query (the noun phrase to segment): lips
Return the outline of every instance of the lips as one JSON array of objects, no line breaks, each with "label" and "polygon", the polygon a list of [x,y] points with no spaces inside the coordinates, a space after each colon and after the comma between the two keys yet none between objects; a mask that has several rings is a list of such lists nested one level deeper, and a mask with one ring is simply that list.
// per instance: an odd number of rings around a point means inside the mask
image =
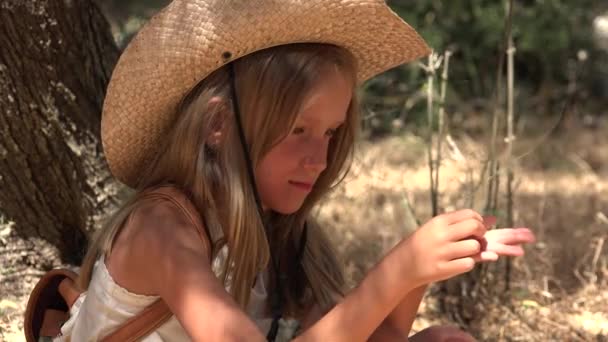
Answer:
[{"label": "lips", "polygon": [[305,191],[311,191],[313,186],[313,183],[309,182],[290,181],[289,181],[289,184],[295,187]]}]

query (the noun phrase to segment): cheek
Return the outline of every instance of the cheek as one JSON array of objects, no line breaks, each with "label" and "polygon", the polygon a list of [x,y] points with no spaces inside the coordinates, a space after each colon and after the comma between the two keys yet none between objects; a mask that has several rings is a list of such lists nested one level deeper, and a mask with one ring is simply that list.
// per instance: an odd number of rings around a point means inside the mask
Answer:
[{"label": "cheek", "polygon": [[276,146],[263,157],[256,169],[256,181],[261,201],[265,208],[270,208],[280,212],[286,211],[287,212],[292,211],[291,205],[287,208],[282,208],[291,202],[292,192],[288,181],[297,174],[299,160],[298,149],[294,147],[295,144],[285,141]]},{"label": "cheek", "polygon": [[260,171],[264,171],[259,176],[272,175],[278,176],[282,173],[291,172],[297,168],[301,157],[302,149],[299,143],[294,139],[290,139],[288,138],[271,149],[262,159],[260,163]]},{"label": "cheek", "polygon": [[256,170],[256,180],[261,197],[262,196],[271,194],[277,191],[277,187],[283,182],[285,177],[287,177],[292,162],[287,150],[283,148],[279,145],[274,148],[262,158]]},{"label": "cheek", "polygon": [[269,154],[273,152],[277,159],[278,158],[285,160],[297,161],[302,152],[306,147],[303,139],[295,136],[288,137],[272,149]]}]

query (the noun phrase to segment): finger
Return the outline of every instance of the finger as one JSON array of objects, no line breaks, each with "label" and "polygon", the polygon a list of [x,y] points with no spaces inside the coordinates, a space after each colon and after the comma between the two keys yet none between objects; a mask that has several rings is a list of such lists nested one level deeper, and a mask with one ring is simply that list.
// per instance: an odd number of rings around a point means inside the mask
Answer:
[{"label": "finger", "polygon": [[487,245],[488,243],[485,237],[479,237],[473,236],[480,244],[480,251],[482,252],[487,250]]},{"label": "finger", "polygon": [[500,256],[522,256],[526,253],[524,253],[524,249],[519,245],[511,245],[497,244],[493,244],[489,243],[487,247],[487,251],[489,252],[493,252]]},{"label": "finger", "polygon": [[466,258],[455,259],[448,262],[445,266],[446,274],[449,275],[443,279],[445,279],[464,273],[471,271],[475,265],[475,260],[471,257],[464,257]]},{"label": "finger", "polygon": [[504,244],[511,245],[535,242],[536,239],[534,233],[530,229],[526,228],[502,228],[488,231],[485,235],[485,238],[490,242],[498,242]]},{"label": "finger", "polygon": [[464,240],[455,242],[450,244],[446,256],[450,260],[463,258],[464,257],[472,256],[476,255],[480,253],[481,249],[480,243],[475,239],[466,239]]},{"label": "finger", "polygon": [[464,210],[460,210],[444,214],[443,215],[446,219],[448,223],[449,224],[453,224],[464,220],[471,219],[475,219],[483,223],[483,219],[480,214],[475,211],[471,209],[462,209]]},{"label": "finger", "polygon": [[519,243],[517,244],[526,243],[532,243],[536,241],[536,238],[534,234],[530,229],[526,228],[512,228],[512,233],[514,233],[513,241],[515,241],[512,243]]},{"label": "finger", "polygon": [[454,224],[449,226],[448,238],[452,241],[457,241],[465,239],[473,236],[477,238],[483,238],[487,231],[485,226],[482,222],[475,219],[469,219]]},{"label": "finger", "polygon": [[491,262],[496,261],[499,259],[499,255],[496,253],[492,251],[482,251],[481,253],[473,257],[476,262]]}]

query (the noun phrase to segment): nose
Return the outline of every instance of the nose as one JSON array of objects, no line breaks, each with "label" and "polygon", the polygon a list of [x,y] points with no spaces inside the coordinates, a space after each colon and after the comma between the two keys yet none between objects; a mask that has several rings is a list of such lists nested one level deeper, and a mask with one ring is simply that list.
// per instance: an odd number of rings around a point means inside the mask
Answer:
[{"label": "nose", "polygon": [[315,173],[317,175],[324,171],[327,166],[327,155],[328,145],[326,141],[319,141],[312,143],[305,156],[303,163],[305,169]]}]

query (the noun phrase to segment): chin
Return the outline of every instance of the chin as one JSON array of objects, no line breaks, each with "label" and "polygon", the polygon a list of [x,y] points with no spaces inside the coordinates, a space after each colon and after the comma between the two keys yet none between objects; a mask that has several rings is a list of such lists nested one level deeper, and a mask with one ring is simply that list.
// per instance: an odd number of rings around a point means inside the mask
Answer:
[{"label": "chin", "polygon": [[293,214],[298,211],[301,207],[303,203],[281,203],[271,207],[273,211],[274,211],[283,215],[288,215]]}]

